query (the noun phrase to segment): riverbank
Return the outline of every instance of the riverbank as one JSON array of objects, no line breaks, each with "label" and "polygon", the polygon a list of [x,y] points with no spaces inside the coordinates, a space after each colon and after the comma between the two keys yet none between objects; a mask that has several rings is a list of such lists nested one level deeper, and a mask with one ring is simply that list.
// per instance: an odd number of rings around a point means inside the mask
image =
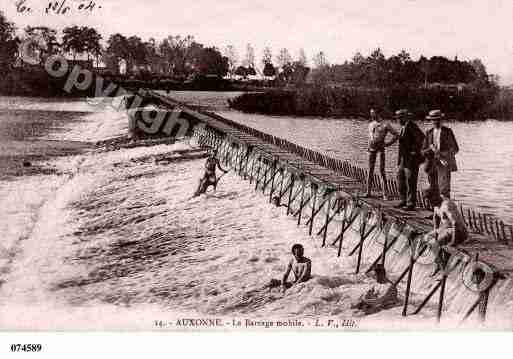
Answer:
[{"label": "riverbank", "polygon": [[[179,160],[177,151],[188,151],[195,148],[195,143],[178,144],[107,151],[100,148],[86,153],[57,159],[52,162],[60,174],[33,177],[2,183],[0,213],[2,220],[2,259],[0,277],[0,329],[64,329],[156,330],[155,320],[176,322],[176,318],[221,318],[224,324],[220,329],[238,329],[228,326],[234,318],[257,320],[300,320],[305,328],[315,329],[316,319],[354,319],[357,323],[355,329],[435,328],[435,308],[427,307],[421,316],[402,318],[400,305],[369,317],[359,318],[349,307],[374,280],[364,275],[354,275],[354,258],[337,259],[334,248],[324,248],[280,208],[270,206],[267,198],[231,172],[222,178],[217,192],[190,199],[203,169],[203,160]],[[122,135],[128,129],[125,115],[108,110],[90,115],[67,132],[59,135],[60,139],[98,141]],[[301,242],[313,263],[313,279],[284,293],[261,289],[271,278],[280,278],[290,257],[290,246]],[[490,327],[511,329],[512,323],[497,320],[509,304],[506,296],[499,306],[490,306]],[[450,308],[461,308],[453,314],[458,316],[469,300],[454,299],[453,294]],[[451,309],[444,317],[443,328],[456,327],[458,323],[452,319]],[[344,243],[344,251],[348,251],[358,237],[351,232]],[[154,156],[174,156],[169,163],[155,163]],[[366,264],[377,253],[367,250]],[[403,263],[397,263],[391,270],[394,276]],[[417,304],[421,297],[414,294],[413,299]],[[164,329],[185,329],[174,325]]]},{"label": "riverbank", "polygon": [[459,121],[481,121],[490,118],[509,120],[513,118],[513,92],[506,90],[501,90],[498,94],[494,90],[466,91],[458,91],[439,88],[434,89],[412,88],[402,88],[382,90],[378,89],[352,88],[304,87],[298,89],[282,90],[277,90],[255,93],[247,93],[229,101],[229,106],[233,109],[244,112],[271,115],[302,116],[320,116],[334,118],[352,118],[367,119],[370,107],[378,110],[383,118],[392,118],[394,111],[400,108],[408,108],[417,118],[424,118],[429,111],[436,108],[441,109],[446,113],[447,119]]}]

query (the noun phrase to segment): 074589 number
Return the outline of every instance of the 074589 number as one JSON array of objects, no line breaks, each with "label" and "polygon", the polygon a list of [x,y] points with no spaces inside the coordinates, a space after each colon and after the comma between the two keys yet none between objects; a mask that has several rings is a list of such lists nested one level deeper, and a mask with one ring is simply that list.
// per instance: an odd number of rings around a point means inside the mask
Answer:
[{"label": "074589 number", "polygon": [[12,344],[10,348],[11,348],[11,352],[38,352],[42,350],[42,345],[40,344]]}]

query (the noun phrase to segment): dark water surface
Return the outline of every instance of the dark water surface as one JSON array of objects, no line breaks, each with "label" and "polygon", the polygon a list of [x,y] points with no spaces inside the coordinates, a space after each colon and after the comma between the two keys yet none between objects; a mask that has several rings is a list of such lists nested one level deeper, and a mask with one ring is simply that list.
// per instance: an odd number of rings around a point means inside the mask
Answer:
[{"label": "dark water surface", "polygon": [[[27,109],[21,109],[23,103],[32,105],[39,100],[24,99],[16,102],[16,108],[7,104],[3,97],[0,103],[0,179],[15,176],[39,173],[38,166],[31,166],[32,162],[44,160],[52,157],[78,153],[88,145],[78,142],[45,140],[40,138],[52,133],[60,131],[66,125],[73,121],[77,122],[87,113],[78,111],[62,111],[58,109],[54,111],[33,109],[29,105]],[[27,162],[31,163],[30,167],[26,166]]]},{"label": "dark water surface", "polygon": [[[509,223],[513,223],[513,122],[489,121],[470,123],[451,123],[445,124],[453,129],[460,147],[460,152],[457,156],[459,171],[454,173],[452,182],[453,186],[452,195],[458,201],[477,208],[484,213],[496,214]],[[255,128],[287,139],[304,146],[312,148],[336,158],[350,160],[365,168],[368,160],[367,147],[367,123],[356,120],[342,119],[298,118],[281,116],[277,117],[244,114],[237,112],[222,112],[221,115]],[[397,165],[397,144],[388,149],[386,167],[390,176],[395,176]],[[427,180],[424,172],[421,168],[421,187],[426,186]],[[419,123],[424,130],[430,129],[430,122]],[[393,126],[399,129],[399,123],[393,123]]]}]

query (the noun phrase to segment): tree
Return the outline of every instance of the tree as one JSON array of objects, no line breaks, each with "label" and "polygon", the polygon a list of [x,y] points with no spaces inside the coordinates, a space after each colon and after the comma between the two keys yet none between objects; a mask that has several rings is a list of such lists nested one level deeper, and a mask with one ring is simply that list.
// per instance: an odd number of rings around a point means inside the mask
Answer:
[{"label": "tree", "polygon": [[84,52],[86,52],[88,61],[92,57],[96,59],[97,65],[98,65],[100,55],[102,54],[103,50],[102,46],[100,42],[102,37],[95,28],[85,26],[81,28],[83,41]]},{"label": "tree", "polygon": [[320,51],[319,53],[314,56],[313,60],[316,67],[319,68],[323,67],[328,65],[328,63],[325,55],[323,51]]},{"label": "tree", "polygon": [[231,77],[232,76],[233,76],[235,72],[238,61],[238,56],[235,48],[233,45],[229,45],[225,47],[224,55],[228,60],[229,69],[228,71]]},{"label": "tree", "polygon": [[270,48],[271,47],[265,47],[263,51],[263,54],[262,63],[264,66],[264,68],[266,64],[272,64],[272,52]]},{"label": "tree", "polygon": [[302,47],[299,51],[298,62],[303,66],[307,66],[307,57],[304,49]]},{"label": "tree", "polygon": [[423,76],[422,80],[424,84],[424,88],[425,86],[427,88],[428,83],[429,71],[429,60],[425,57],[422,55],[421,55],[418,61],[418,67]]},{"label": "tree", "polygon": [[42,27],[37,27],[27,26],[25,29],[25,33],[28,37],[39,40],[31,43],[31,47],[26,50],[33,51],[35,55],[39,58],[40,63],[44,63],[48,57],[58,52],[59,44],[56,37],[57,31],[48,27],[40,26]]},{"label": "tree", "polygon": [[246,56],[244,65],[248,68],[254,68],[255,66],[255,56],[253,47],[248,42],[246,49]]},{"label": "tree", "polygon": [[114,67],[117,74],[120,72],[119,63],[123,60],[127,61],[129,57],[129,47],[127,38],[121,34],[117,33],[110,36],[110,37],[107,43],[107,47],[106,52],[110,65]]},{"label": "tree", "polygon": [[280,52],[276,59],[279,66],[279,67],[283,69],[285,66],[286,65],[290,65],[292,62],[292,58],[289,52],[286,48],[282,48],[280,51]]},{"label": "tree", "polygon": [[194,41],[194,37],[189,35],[184,37],[178,36],[168,36],[161,45],[161,52],[163,57],[165,58],[168,65],[169,72],[175,75],[184,76],[188,74],[188,65],[190,65],[191,60],[190,55],[192,54],[191,50],[194,49],[198,50],[199,46]]},{"label": "tree", "polygon": [[146,67],[148,63],[147,62],[147,54],[146,47],[142,40],[137,36],[130,36],[126,41],[127,45],[127,52],[128,56],[127,61],[128,68],[133,72],[134,67],[138,69],[142,67]]},{"label": "tree", "polygon": [[293,83],[298,86],[304,83],[307,76],[310,70],[310,69],[298,61],[296,61],[291,64],[285,64],[282,71],[279,75],[279,79],[283,84],[287,85]]},{"label": "tree", "polygon": [[219,50],[213,47],[203,48],[200,55],[198,59],[198,69],[201,74],[206,75],[216,75],[220,77],[224,77],[228,73],[229,67],[229,63],[228,58],[222,55]]},{"label": "tree", "polygon": [[244,78],[246,78],[248,74],[247,69],[247,68],[243,66],[240,66],[236,69],[235,74],[235,75],[240,76]]},{"label": "tree", "polygon": [[484,65],[480,59],[474,58],[476,59],[471,60],[470,63],[475,73],[477,82],[484,83],[488,82],[488,76],[485,65]]},{"label": "tree", "polygon": [[376,48],[371,54],[368,59],[367,81],[369,85],[374,86],[380,87],[384,87],[386,83],[386,61],[385,57],[380,48]]},{"label": "tree", "polygon": [[18,45],[19,39],[15,37],[15,28],[13,23],[7,21],[2,11],[0,11],[0,73],[4,73],[8,71],[8,67],[13,64],[15,59]]},{"label": "tree", "polygon": [[162,59],[159,53],[156,40],[153,38],[151,38],[146,42],[144,44],[149,71],[153,73],[158,73],[162,72]]},{"label": "tree", "polygon": [[76,60],[77,55],[81,54],[85,51],[86,47],[82,30],[82,28],[78,26],[70,26],[72,27],[67,27],[63,29],[63,33],[62,44],[64,51],[73,53],[73,59]]},{"label": "tree", "polygon": [[272,63],[270,62],[266,62],[268,63],[265,63],[263,71],[264,76],[268,77],[272,77],[276,75],[276,70]]}]

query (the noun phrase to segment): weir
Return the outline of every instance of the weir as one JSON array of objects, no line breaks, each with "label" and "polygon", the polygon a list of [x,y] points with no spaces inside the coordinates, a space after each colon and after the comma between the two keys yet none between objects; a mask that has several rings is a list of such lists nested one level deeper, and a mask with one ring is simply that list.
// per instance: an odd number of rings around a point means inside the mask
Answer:
[{"label": "weir", "polygon": [[[430,306],[439,321],[446,312],[458,315],[462,322],[475,316],[482,321],[491,314],[500,317],[507,300],[513,296],[513,227],[497,219],[492,219],[468,208],[460,207],[470,233],[469,239],[457,248],[443,248],[452,255],[447,269],[436,279],[431,277],[433,253],[425,244],[424,235],[432,229],[431,220],[424,219],[432,212],[427,201],[418,192],[418,212],[408,212],[393,208],[394,202],[359,196],[364,193],[367,174],[364,170],[347,162],[332,158],[277,137],[240,124],[213,113],[191,108],[167,96],[149,91],[143,94],[145,101],[172,112],[174,120],[183,119],[193,120],[193,126],[187,128],[185,135],[194,137],[200,146],[217,149],[219,160],[268,197],[270,203],[288,208],[286,214],[294,217],[298,226],[303,224],[311,236],[319,236],[323,247],[334,247],[340,260],[350,262],[356,273],[369,273],[378,262],[385,265],[389,278],[400,288],[403,316],[415,315]],[[398,185],[393,179],[387,185],[394,198],[398,198]],[[487,273],[481,280],[473,281],[472,276],[477,267]],[[171,126],[163,122],[153,128],[154,133]],[[383,190],[377,176],[374,181],[374,190]]]}]

